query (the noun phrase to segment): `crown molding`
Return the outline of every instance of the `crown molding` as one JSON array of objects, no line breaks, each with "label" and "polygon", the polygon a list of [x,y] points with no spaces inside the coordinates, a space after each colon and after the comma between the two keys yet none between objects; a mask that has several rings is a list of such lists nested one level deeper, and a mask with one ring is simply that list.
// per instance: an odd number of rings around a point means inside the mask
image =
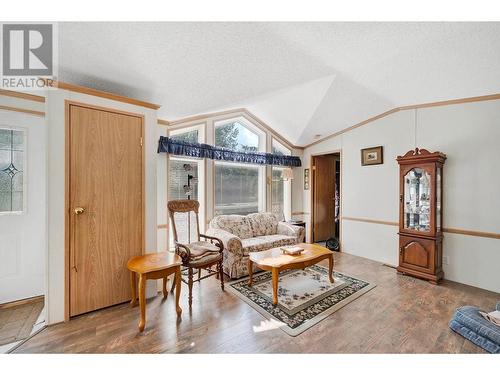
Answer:
[{"label": "crown molding", "polygon": [[170,124],[170,122],[166,120],[161,119],[157,119],[157,123],[158,125],[169,126]]},{"label": "crown molding", "polygon": [[103,98],[126,103],[147,108],[156,110],[160,108],[160,105],[147,102],[115,94],[108,92],[81,86],[60,81],[52,81],[47,85],[61,89],[71,91]]}]

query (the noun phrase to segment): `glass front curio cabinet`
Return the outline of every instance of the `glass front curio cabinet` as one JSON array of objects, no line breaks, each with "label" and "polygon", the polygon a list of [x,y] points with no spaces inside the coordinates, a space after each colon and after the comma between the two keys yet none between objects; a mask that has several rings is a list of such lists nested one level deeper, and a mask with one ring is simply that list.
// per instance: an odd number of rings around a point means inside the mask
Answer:
[{"label": "glass front curio cabinet", "polygon": [[430,152],[424,149],[416,149],[396,158],[400,166],[399,229],[399,261],[398,272],[425,279],[436,284],[443,277],[442,258],[442,184],[443,166],[447,156],[440,152]]}]

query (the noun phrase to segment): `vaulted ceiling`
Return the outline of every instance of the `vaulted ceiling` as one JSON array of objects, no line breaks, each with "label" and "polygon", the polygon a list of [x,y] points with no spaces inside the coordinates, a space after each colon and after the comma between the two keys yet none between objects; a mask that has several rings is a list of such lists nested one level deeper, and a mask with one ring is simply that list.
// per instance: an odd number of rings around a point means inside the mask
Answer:
[{"label": "vaulted ceiling", "polygon": [[294,144],[302,145],[355,124],[368,118],[399,106],[489,94],[500,93],[500,23],[191,23],[59,23],[59,80],[82,85],[160,104],[159,118],[173,120],[192,115],[237,107],[246,107]]}]

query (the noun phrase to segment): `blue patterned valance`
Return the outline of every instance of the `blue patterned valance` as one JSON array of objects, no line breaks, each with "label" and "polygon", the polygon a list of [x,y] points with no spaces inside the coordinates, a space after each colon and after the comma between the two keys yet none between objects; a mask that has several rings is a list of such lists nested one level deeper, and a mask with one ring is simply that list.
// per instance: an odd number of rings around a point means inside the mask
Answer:
[{"label": "blue patterned valance", "polygon": [[259,152],[252,152],[234,151],[206,144],[194,143],[190,143],[161,136],[158,145],[158,153],[163,152],[178,155],[200,158],[205,158],[242,163],[248,163],[266,165],[275,165],[291,167],[301,167],[301,161],[299,157],[295,156],[290,156]]}]

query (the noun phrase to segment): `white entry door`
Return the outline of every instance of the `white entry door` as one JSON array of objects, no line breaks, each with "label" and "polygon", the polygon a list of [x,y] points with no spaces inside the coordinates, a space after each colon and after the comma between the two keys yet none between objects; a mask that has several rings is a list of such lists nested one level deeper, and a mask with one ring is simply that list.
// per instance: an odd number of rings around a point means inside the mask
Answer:
[{"label": "white entry door", "polygon": [[46,127],[44,118],[21,113],[0,111],[0,304],[45,294],[46,217]]}]

